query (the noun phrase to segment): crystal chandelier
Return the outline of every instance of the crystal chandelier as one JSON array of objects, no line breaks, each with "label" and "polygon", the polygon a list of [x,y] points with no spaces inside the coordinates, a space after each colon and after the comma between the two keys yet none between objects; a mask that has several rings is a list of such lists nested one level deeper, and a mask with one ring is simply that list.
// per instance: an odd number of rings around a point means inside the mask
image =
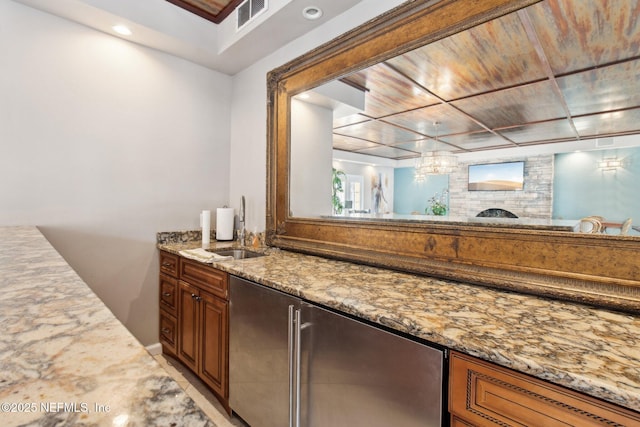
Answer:
[{"label": "crystal chandelier", "polygon": [[453,153],[445,151],[426,152],[416,160],[415,169],[415,180],[418,182],[423,182],[428,175],[433,175],[452,174],[457,167],[457,158]]},{"label": "crystal chandelier", "polygon": [[[450,174],[454,172],[457,167],[457,158],[453,153],[446,151],[433,151],[431,152],[423,153],[420,157],[416,159],[415,168],[415,173],[414,177],[416,182],[423,182],[428,175],[435,175]],[[436,128],[436,132],[435,141],[438,142],[438,135],[437,128],[439,124],[437,121],[434,125]]]}]

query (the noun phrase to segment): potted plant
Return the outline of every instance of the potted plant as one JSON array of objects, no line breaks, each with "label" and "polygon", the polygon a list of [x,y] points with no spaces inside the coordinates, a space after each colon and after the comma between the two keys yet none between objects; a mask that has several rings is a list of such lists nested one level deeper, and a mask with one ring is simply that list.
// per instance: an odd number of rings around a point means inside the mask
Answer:
[{"label": "potted plant", "polygon": [[332,168],[332,202],[333,210],[334,214],[342,214],[344,207],[342,202],[338,194],[344,192],[343,186],[343,182],[346,178],[346,174],[342,171]]},{"label": "potted plant", "polygon": [[428,200],[429,206],[425,210],[425,214],[429,214],[439,216],[443,216],[447,214],[448,208],[447,203],[448,193],[448,189],[443,189],[442,194],[436,193]]}]

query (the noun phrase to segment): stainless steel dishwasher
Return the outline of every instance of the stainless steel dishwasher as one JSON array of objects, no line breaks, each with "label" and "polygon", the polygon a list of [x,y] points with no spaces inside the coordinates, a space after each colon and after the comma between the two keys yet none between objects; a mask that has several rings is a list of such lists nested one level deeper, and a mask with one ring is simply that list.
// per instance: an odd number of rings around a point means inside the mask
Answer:
[{"label": "stainless steel dishwasher", "polygon": [[386,427],[441,426],[443,421],[444,352],[327,310],[286,294],[240,278],[232,276],[230,282],[230,401],[231,409],[253,427]]}]

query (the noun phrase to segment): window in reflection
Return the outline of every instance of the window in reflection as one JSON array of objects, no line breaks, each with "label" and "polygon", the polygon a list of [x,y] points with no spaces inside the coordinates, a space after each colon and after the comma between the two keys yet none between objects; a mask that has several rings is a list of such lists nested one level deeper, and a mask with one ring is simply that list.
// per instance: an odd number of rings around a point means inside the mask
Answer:
[{"label": "window in reflection", "polygon": [[362,192],[364,180],[363,176],[359,175],[347,175],[347,184],[346,188],[348,188],[347,195],[347,200],[345,203],[347,204],[347,208],[353,211],[359,211],[363,209],[363,192]]}]

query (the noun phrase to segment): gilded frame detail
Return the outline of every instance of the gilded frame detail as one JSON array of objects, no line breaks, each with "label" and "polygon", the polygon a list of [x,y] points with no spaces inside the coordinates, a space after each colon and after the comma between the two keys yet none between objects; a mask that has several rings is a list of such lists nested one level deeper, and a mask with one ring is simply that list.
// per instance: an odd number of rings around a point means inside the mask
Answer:
[{"label": "gilded frame detail", "polygon": [[290,250],[454,280],[579,302],[631,312],[640,312],[640,245],[637,238],[621,236],[601,236],[564,232],[554,232],[470,225],[456,225],[393,221],[295,218],[289,215],[289,134],[290,128],[289,115],[290,97],[349,72],[354,71],[534,3],[540,0],[444,0],[439,2],[411,1],[272,71],[268,74],[267,231],[267,244]]}]

